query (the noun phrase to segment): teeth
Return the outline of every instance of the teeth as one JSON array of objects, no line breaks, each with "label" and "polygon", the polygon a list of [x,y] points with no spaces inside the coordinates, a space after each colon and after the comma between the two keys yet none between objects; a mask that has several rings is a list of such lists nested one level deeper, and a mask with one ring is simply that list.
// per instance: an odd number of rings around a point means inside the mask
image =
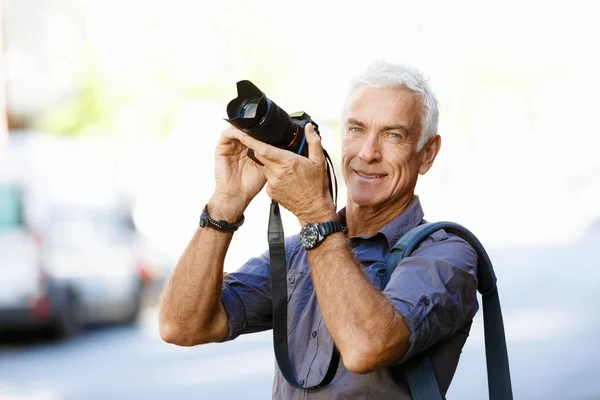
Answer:
[{"label": "teeth", "polygon": [[363,177],[370,178],[379,178],[383,175],[369,175],[363,174],[359,172],[357,172],[358,174],[359,175]]}]

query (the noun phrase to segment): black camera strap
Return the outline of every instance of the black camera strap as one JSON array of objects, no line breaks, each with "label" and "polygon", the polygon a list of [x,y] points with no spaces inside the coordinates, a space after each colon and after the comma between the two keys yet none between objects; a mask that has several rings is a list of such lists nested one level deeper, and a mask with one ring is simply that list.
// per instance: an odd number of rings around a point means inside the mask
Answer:
[{"label": "black camera strap", "polygon": [[[273,307],[273,336],[275,357],[282,374],[289,384],[298,389],[309,389],[309,387],[304,387],[298,383],[294,375],[289,356],[287,318],[287,303],[288,299],[287,284],[287,267],[285,251],[284,235],[279,206],[277,202],[271,202],[268,233],[269,245],[272,291]],[[333,379],[338,367],[340,355],[336,347],[334,346],[328,369],[322,381],[311,388],[327,386]]]},{"label": "black camera strap", "polygon": [[[334,345],[330,362],[326,374],[320,383],[311,387],[305,387],[298,383],[294,375],[289,356],[287,320],[287,304],[288,300],[287,283],[287,263],[285,251],[285,238],[279,205],[276,201],[271,202],[268,230],[268,239],[269,245],[273,308],[273,337],[275,358],[282,374],[289,384],[298,389],[308,389],[327,386],[333,379],[337,370],[340,358],[339,350]],[[329,177],[329,188],[334,204],[337,204],[337,179],[334,174],[331,160],[327,152],[323,150],[327,163],[327,170]],[[334,197],[331,175],[333,175],[335,184],[335,195]]]}]

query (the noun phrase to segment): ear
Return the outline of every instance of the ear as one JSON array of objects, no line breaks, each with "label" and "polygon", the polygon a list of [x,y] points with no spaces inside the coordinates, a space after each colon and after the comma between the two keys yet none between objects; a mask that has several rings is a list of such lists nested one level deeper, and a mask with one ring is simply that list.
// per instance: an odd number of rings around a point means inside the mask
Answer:
[{"label": "ear", "polygon": [[420,154],[420,163],[419,172],[422,176],[430,169],[441,147],[441,136],[436,134],[431,138],[429,140],[421,151]]}]

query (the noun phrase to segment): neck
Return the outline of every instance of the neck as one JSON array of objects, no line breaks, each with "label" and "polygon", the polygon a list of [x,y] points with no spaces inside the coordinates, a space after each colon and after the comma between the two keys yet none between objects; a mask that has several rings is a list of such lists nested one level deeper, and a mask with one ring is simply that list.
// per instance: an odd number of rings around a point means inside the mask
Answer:
[{"label": "neck", "polygon": [[346,212],[347,237],[364,236],[370,236],[374,234],[403,212],[405,211],[414,197],[414,193],[410,193],[399,201],[396,201],[393,206],[384,206],[364,207],[352,202],[348,195]]}]

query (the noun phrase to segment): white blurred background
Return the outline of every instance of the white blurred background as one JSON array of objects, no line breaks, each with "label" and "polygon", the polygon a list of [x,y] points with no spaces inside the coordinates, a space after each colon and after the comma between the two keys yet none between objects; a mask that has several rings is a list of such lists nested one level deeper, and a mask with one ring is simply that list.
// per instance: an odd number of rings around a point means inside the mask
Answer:
[{"label": "white blurred background", "polygon": [[[213,149],[223,127],[226,103],[236,95],[235,82],[249,78],[287,112],[306,110],[320,126],[324,145],[338,163],[340,156],[340,111],[351,78],[362,68],[378,58],[408,64],[424,72],[439,97],[442,149],[431,171],[421,178],[417,189],[428,220],[453,220],[470,228],[490,251],[496,264],[513,366],[515,398],[599,398],[600,346],[594,337],[600,322],[597,311],[600,265],[594,251],[599,241],[600,201],[600,130],[594,120],[600,88],[598,45],[600,34],[595,3],[580,1],[345,1],[257,1],[4,0],[1,6],[3,51],[1,61],[7,134],[0,133],[0,181],[21,183],[27,188],[27,213],[31,226],[41,225],[49,203],[97,209],[127,210],[150,261],[155,291],[139,318],[140,331],[110,331],[116,347],[128,340],[118,335],[146,335],[149,347],[186,357],[186,364],[155,376],[157,380],[177,379],[197,367],[213,378],[191,375],[179,397],[232,398],[236,390],[211,392],[210,382],[235,381],[235,374],[224,376],[206,354],[239,351],[238,366],[247,362],[258,372],[251,376],[257,398],[268,398],[273,364],[268,333],[233,344],[194,349],[171,349],[157,340],[155,321],[156,292],[197,226],[198,217],[213,188]],[[173,393],[166,383],[163,392],[152,391],[149,383],[102,391],[89,382],[76,388],[42,379],[21,363],[0,372],[0,398],[99,398],[103,397],[128,398]],[[226,262],[226,271],[235,270],[248,258],[265,250],[269,199],[263,191],[248,210],[244,227],[236,235]],[[485,398],[485,381],[481,326],[478,319],[448,398]],[[291,214],[283,216],[287,235],[295,234],[300,227]],[[37,362],[51,362],[63,344],[42,344],[51,355]],[[39,354],[27,346],[8,347],[8,354]],[[27,135],[26,152],[17,154],[12,143]],[[341,188],[340,208],[346,202]],[[564,343],[562,354],[555,345]]]}]

